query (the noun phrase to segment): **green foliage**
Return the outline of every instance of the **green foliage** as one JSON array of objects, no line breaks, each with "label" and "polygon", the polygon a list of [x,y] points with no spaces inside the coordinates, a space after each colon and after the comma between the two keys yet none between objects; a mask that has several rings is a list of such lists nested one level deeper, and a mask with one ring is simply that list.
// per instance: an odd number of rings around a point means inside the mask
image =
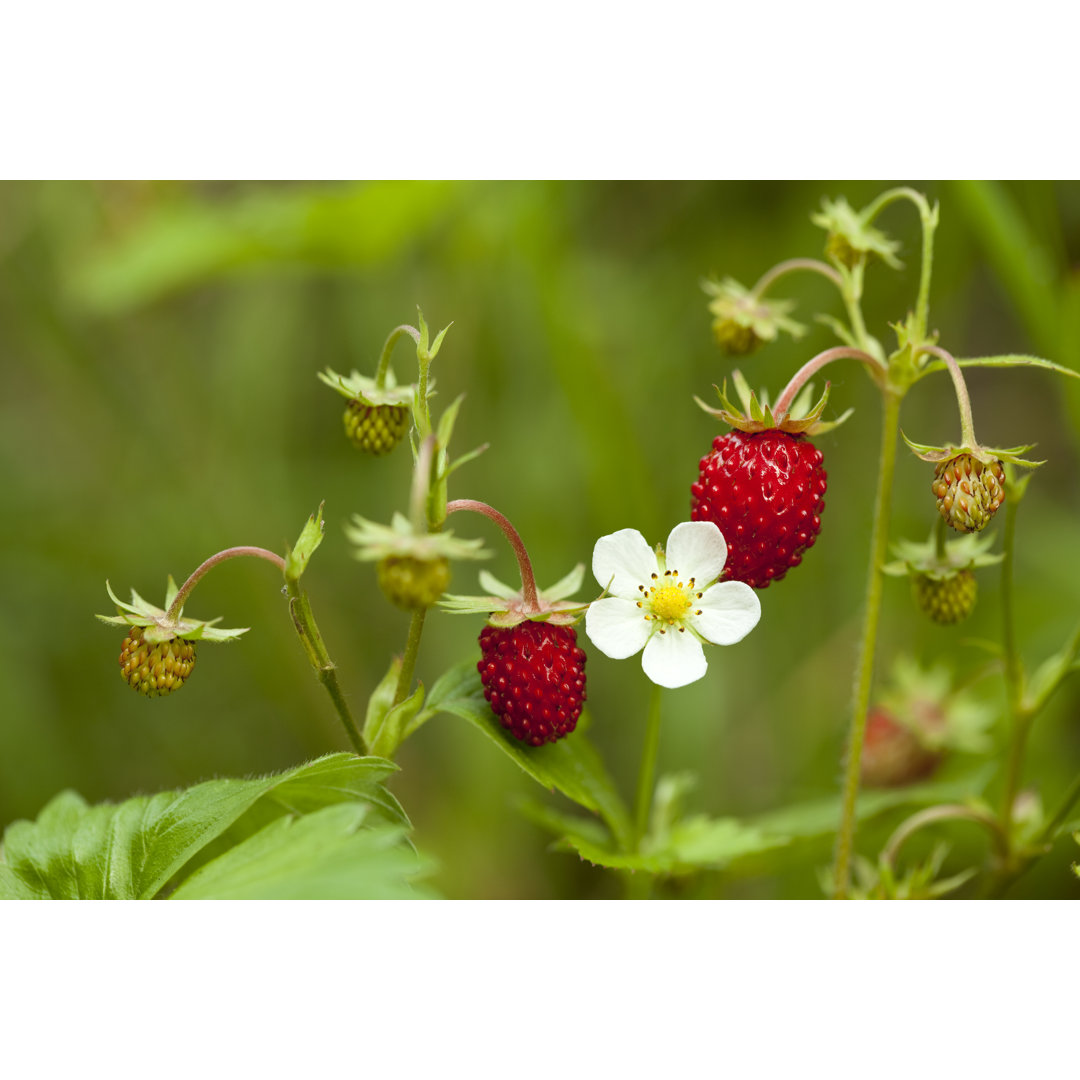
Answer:
[{"label": "green foliage", "polygon": [[382,783],[396,768],[386,760],[333,754],[279,774],[248,780],[210,780],[188,789],[136,797],[119,804],[90,805],[70,790],[53,799],[34,822],[18,821],[5,829],[0,867],[0,899],[150,899],[168,895],[172,887],[188,898],[327,898],[412,895],[408,882],[427,868],[404,843],[409,824],[402,809]]}]

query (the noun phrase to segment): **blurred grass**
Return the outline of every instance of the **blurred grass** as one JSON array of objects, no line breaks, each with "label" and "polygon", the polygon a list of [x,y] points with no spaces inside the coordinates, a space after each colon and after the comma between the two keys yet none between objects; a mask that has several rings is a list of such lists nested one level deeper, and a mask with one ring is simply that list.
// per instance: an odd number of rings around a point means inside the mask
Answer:
[{"label": "blurred grass", "polygon": [[[336,722],[295,641],[271,567],[237,561],[207,577],[188,606],[192,614],[255,628],[240,644],[203,648],[192,684],[174,698],[149,702],[127,691],[116,674],[117,635],[91,618],[109,610],[103,581],[154,599],[216,549],[247,542],[281,550],[324,498],[329,532],[306,581],[346,691],[359,709],[405,636],[407,618],[383,602],[370,570],[351,559],[339,526],[353,511],[383,521],[407,502],[408,452],[367,462],[341,438],[339,400],[314,379],[319,368],[372,370],[387,331],[422,308],[432,327],[455,322],[434,368],[442,405],[467,392],[454,442],[462,450],[489,441],[491,450],[455,476],[450,495],[488,500],[513,519],[529,547],[542,585],[589,558],[595,537],[631,525],[656,542],[687,514],[690,482],[718,427],[691,403],[731,373],[712,343],[700,277],[727,273],[749,284],[780,258],[820,253],[823,238],[808,218],[825,194],[863,205],[885,183],[11,184],[0,185],[0,779],[0,822],[35,814],[58,788],[73,786],[91,800],[288,766],[343,744]],[[868,544],[878,428],[876,395],[857,365],[833,367],[833,405],[857,410],[846,426],[820,439],[831,481],[821,539],[797,571],[762,595],[763,623],[738,649],[711,650],[709,678],[667,698],[660,768],[701,770],[698,807],[714,814],[753,814],[836,789]],[[1080,184],[931,184],[911,182],[942,203],[930,318],[957,355],[1029,351],[1080,366]],[[434,721],[404,747],[395,788],[418,827],[418,843],[443,863],[437,884],[452,896],[611,895],[610,879],[564,855],[544,855],[545,837],[513,809],[527,782],[467,726],[447,716]],[[1038,439],[1041,468],[1019,518],[1020,633],[1029,663],[1057,648],[1079,612],[1080,393],[1040,372],[972,372],[970,382],[980,438],[1006,446]],[[637,664],[590,654],[588,673],[593,735],[629,794],[642,738],[646,682]],[[960,639],[998,636],[997,578],[984,571],[977,614],[957,633],[929,626],[912,610],[905,581],[887,583],[879,669],[900,649],[927,658],[952,653],[961,672],[982,662]],[[1028,772],[1051,803],[1080,766],[1080,694],[1067,686],[1035,729]],[[865,307],[869,328],[885,342],[916,291],[919,242],[914,215],[892,207],[879,224],[903,242],[904,271],[871,270]],[[903,428],[919,442],[955,436],[956,408],[944,377],[919,384],[904,405]],[[474,649],[479,624],[438,614],[429,620],[418,671],[426,683]],[[902,454],[894,494],[894,535],[925,536],[933,518],[924,466]],[[816,324],[800,343],[779,343],[742,364],[751,382],[777,391],[801,361],[833,340]],[[814,864],[758,881],[708,886],[749,895],[814,895]],[[1022,883],[1018,895],[1078,895],[1065,852]],[[799,315],[839,310],[826,282],[808,276],[776,291],[799,298]],[[511,580],[514,560],[479,518],[456,527],[497,549],[492,572]],[[458,568],[453,589],[474,592],[475,569]],[[394,367],[408,379],[411,357],[401,348]]]}]

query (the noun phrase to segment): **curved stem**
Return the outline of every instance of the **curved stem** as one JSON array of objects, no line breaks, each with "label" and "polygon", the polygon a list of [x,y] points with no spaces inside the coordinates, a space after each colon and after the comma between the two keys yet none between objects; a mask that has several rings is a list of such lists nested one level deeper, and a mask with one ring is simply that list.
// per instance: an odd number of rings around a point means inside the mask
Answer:
[{"label": "curved stem", "polygon": [[646,733],[635,799],[635,849],[639,849],[647,830],[655,784],[656,765],[658,753],[661,713],[661,686],[653,684],[647,720]]},{"label": "curved stem", "polygon": [[848,895],[862,752],[873,673],[876,638],[881,606],[883,576],[881,571],[887,552],[890,499],[896,458],[901,396],[887,389],[883,396],[884,415],[867,584],[864,624],[856,675],[844,777],[841,820],[837,836],[833,877],[836,898],[844,898]]},{"label": "curved stem", "polygon": [[961,426],[961,444],[966,447],[975,449],[976,445],[970,401],[965,379],[957,362],[947,350],[933,345],[923,345],[920,351],[931,353],[944,361],[952,379],[960,412]]},{"label": "curved stem", "polygon": [[867,352],[845,346],[840,346],[823,351],[804,364],[791,379],[777,400],[773,410],[774,417],[778,418],[786,414],[799,391],[808,380],[819,370],[833,361],[846,358],[858,360],[870,367],[876,374],[886,371],[885,366]]},{"label": "curved stem", "polygon": [[525,610],[540,611],[534,574],[528,554],[519,534],[507,518],[488,504],[476,500],[466,499],[458,499],[448,503],[446,509],[447,515],[457,511],[467,510],[479,513],[494,521],[500,528],[513,548],[518,563],[522,584],[522,597]]},{"label": "curved stem", "polygon": [[904,199],[911,201],[918,208],[922,231],[922,245],[919,288],[915,311],[917,336],[921,339],[925,336],[928,326],[929,297],[933,257],[933,237],[937,224],[937,214],[930,207],[924,195],[913,188],[901,187],[886,191],[877,197],[861,214],[862,221],[868,225],[887,206],[894,202]]},{"label": "curved stem", "polygon": [[389,366],[390,357],[394,347],[400,337],[407,335],[413,339],[416,344],[420,343],[420,331],[410,325],[403,324],[393,329],[388,336],[384,345],[376,372],[375,381],[377,389],[384,389]]},{"label": "curved stem", "polygon": [[210,557],[195,570],[184,583],[176,595],[167,613],[167,617],[171,620],[176,619],[194,588],[204,575],[220,563],[232,558],[241,557],[257,557],[273,563],[283,572],[285,571],[285,560],[280,556],[261,547],[239,546],[224,550]]},{"label": "curved stem", "polygon": [[793,258],[780,263],[764,273],[751,290],[751,296],[756,299],[760,298],[776,280],[789,273],[804,270],[818,273],[827,278],[840,290],[844,285],[838,272],[827,264],[819,260],[807,258]]},{"label": "curved stem", "polygon": [[899,825],[887,842],[881,853],[881,860],[892,868],[900,849],[910,836],[921,829],[936,822],[947,820],[968,820],[980,825],[990,833],[996,848],[1003,853],[1005,848],[1005,843],[1000,824],[991,814],[959,804],[946,804],[927,808],[914,814]]}]

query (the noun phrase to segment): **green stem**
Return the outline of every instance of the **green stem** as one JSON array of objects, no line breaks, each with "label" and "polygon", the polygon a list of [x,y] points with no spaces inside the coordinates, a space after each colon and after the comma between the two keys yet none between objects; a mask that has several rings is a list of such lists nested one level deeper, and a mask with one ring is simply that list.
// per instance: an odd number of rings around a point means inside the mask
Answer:
[{"label": "green stem", "polygon": [[427,609],[420,609],[413,612],[410,622],[407,641],[395,693],[393,705],[398,705],[408,697],[410,692]]},{"label": "green stem", "polygon": [[639,849],[647,830],[655,785],[655,778],[659,741],[661,714],[661,687],[653,684],[648,714],[645,740],[639,772],[635,803],[635,847]]},{"label": "green stem", "polygon": [[836,898],[845,898],[848,894],[855,827],[856,803],[859,788],[861,759],[874,666],[876,639],[882,599],[883,577],[881,570],[887,554],[890,499],[896,459],[901,396],[887,389],[883,395],[883,414],[882,436],[867,582],[865,615],[856,676],[843,788],[841,821],[837,837],[833,878]]},{"label": "green stem", "polygon": [[420,344],[420,331],[411,326],[403,324],[393,329],[386,340],[380,358],[375,377],[376,388],[381,390],[385,388],[391,354],[396,343],[403,336],[410,336],[416,344]]},{"label": "green stem", "polygon": [[773,267],[760,278],[751,290],[751,296],[756,299],[762,297],[771,285],[778,279],[787,274],[798,271],[809,271],[818,273],[827,278],[842,291],[843,285],[842,278],[838,272],[827,264],[819,260],[806,258],[794,258],[782,262]]},{"label": "green stem", "polygon": [[948,561],[948,555],[946,545],[947,527],[945,518],[938,514],[935,530],[935,556],[939,563],[946,564]]},{"label": "green stem", "polygon": [[271,562],[284,572],[286,563],[281,556],[260,547],[238,546],[217,553],[206,560],[190,575],[176,595],[167,613],[167,619],[176,620],[186,601],[197,584],[212,568],[229,559],[239,557],[257,557]]},{"label": "green stem", "polygon": [[330,697],[347,735],[357,754],[364,756],[367,750],[338,682],[335,666],[329,655],[316,622],[306,593],[300,588],[298,580],[286,578],[286,589],[289,600],[289,607],[295,628],[318,679]]},{"label": "green stem", "polygon": [[925,195],[907,186],[885,191],[863,210],[860,217],[868,226],[878,214],[893,202],[907,199],[918,208],[922,230],[922,247],[919,288],[916,305],[916,337],[921,340],[925,337],[929,322],[928,311],[933,258],[933,237],[937,224],[937,212],[931,209]]},{"label": "green stem", "polygon": [[1005,771],[1005,778],[1001,801],[1001,820],[1011,845],[1013,809],[1021,778],[1024,753],[1033,715],[1023,707],[1023,669],[1016,638],[1013,578],[1017,506],[1015,500],[1007,500],[1003,542],[1001,589],[1001,601],[1003,625],[1004,672],[1011,723],[1011,736]]},{"label": "green stem", "polygon": [[961,445],[974,450],[976,445],[970,401],[965,379],[957,362],[947,350],[931,345],[923,345],[920,350],[933,354],[944,361],[952,379],[960,413],[961,425]]},{"label": "green stem", "polygon": [[861,308],[861,300],[864,269],[864,264],[860,262],[851,270],[844,273],[841,293],[854,337],[860,348],[868,352],[872,351]]}]

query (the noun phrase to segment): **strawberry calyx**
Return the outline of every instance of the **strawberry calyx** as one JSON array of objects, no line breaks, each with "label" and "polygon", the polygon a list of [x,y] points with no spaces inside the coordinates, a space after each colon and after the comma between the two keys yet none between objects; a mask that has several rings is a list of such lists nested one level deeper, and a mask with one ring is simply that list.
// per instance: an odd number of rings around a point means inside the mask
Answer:
[{"label": "strawberry calyx", "polygon": [[170,617],[169,610],[180,592],[171,574],[168,579],[165,607],[160,609],[146,601],[133,588],[131,604],[123,602],[114,594],[108,581],[106,586],[109,596],[116,606],[118,614],[114,616],[96,615],[98,619],[110,625],[143,628],[143,639],[153,644],[162,644],[178,638],[191,641],[226,642],[236,640],[250,628],[222,628],[214,625],[221,621],[221,617],[211,620],[201,620],[183,616],[183,608],[174,616]]},{"label": "strawberry calyx", "polygon": [[949,443],[942,446],[919,444],[909,439],[902,430],[901,435],[909,449],[920,459],[930,463],[939,464],[966,455],[986,465],[991,465],[995,462],[1006,463],[1025,468],[1037,468],[1046,462],[1029,460],[1020,456],[1034,448],[1035,443],[1006,449],[1000,448],[985,447],[973,441],[959,445]]},{"label": "strawberry calyx", "polygon": [[491,595],[479,596],[445,595],[438,606],[453,614],[485,614],[489,625],[504,629],[513,627],[527,621],[546,622],[560,626],[569,626],[579,621],[589,604],[567,599],[580,589],[585,575],[585,565],[579,563],[571,572],[547,589],[538,590],[534,604],[525,600],[524,591],[505,584],[483,569],[479,574],[480,585]]},{"label": "strawberry calyx", "polygon": [[934,580],[945,581],[966,570],[972,570],[1000,563],[1004,554],[988,554],[994,542],[994,534],[969,533],[940,545],[933,530],[929,539],[923,542],[900,540],[891,546],[898,559],[881,567],[884,573],[896,577],[912,575],[924,575]]},{"label": "strawberry calyx", "polygon": [[760,345],[775,340],[781,331],[796,339],[805,332],[805,327],[788,317],[796,302],[787,300],[767,300],[728,276],[721,281],[702,280],[702,288],[712,298],[708,306],[713,318],[712,328],[716,342],[726,352],[733,355],[746,355],[756,350]]},{"label": "strawberry calyx", "polygon": [[731,375],[741,408],[732,403],[727,394],[727,382],[722,388],[714,386],[720,400],[720,408],[712,408],[695,396],[695,401],[702,410],[728,424],[734,429],[748,433],[757,433],[768,430],[777,430],[788,434],[813,436],[832,430],[847,420],[854,411],[850,409],[834,421],[821,420],[828,400],[831,385],[826,383],[822,396],[812,405],[813,383],[806,383],[789,408],[775,414],[763,390],[760,401],[739,370],[734,370]]},{"label": "strawberry calyx", "polygon": [[[343,376],[328,367],[324,372],[318,372],[318,379],[348,399],[370,407],[385,406],[409,406],[414,402],[417,391],[416,385],[412,384],[398,386],[393,371],[387,371],[382,385],[374,378],[363,375],[354,370],[349,377]],[[428,389],[429,395],[433,390],[434,382],[431,381]]]},{"label": "strawberry calyx", "polygon": [[429,532],[416,529],[408,517],[395,511],[390,527],[353,514],[352,523],[345,526],[346,537],[355,545],[353,555],[360,561],[379,561],[389,557],[406,557],[422,562],[438,562],[445,559],[485,559],[492,553],[484,549],[482,539],[458,539],[451,531]]}]

